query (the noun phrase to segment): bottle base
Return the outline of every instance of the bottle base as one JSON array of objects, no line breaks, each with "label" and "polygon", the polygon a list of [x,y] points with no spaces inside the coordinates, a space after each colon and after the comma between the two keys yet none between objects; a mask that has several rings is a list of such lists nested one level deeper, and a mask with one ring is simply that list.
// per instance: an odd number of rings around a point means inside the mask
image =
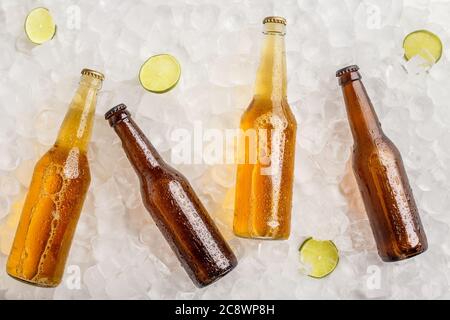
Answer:
[{"label": "bottle base", "polygon": [[416,251],[400,255],[394,256],[384,256],[380,255],[380,257],[383,261],[384,262],[396,262],[409,259],[414,257],[427,251],[427,248],[425,247],[421,249]]},{"label": "bottle base", "polygon": [[51,284],[43,283],[32,281],[28,279],[21,278],[17,276],[7,273],[10,277],[20,282],[37,287],[44,288],[54,288],[58,286],[59,284],[60,283],[55,283]]},{"label": "bottle base", "polygon": [[203,288],[212,284],[220,280],[221,279],[233,270],[237,265],[237,260],[235,260],[231,266],[227,269],[224,270],[216,275],[208,281],[204,282],[200,282],[194,281],[194,284],[199,288]]},{"label": "bottle base", "polygon": [[277,234],[265,236],[266,235],[254,235],[246,233],[241,233],[234,230],[233,232],[235,236],[239,237],[240,238],[258,240],[286,240],[288,239],[290,234],[289,233],[285,234]]}]

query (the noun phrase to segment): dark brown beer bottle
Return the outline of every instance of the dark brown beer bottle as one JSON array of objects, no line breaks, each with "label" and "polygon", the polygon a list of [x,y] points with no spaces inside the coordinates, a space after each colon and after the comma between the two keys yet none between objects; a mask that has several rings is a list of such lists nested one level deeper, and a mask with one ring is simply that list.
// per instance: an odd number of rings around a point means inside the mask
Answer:
[{"label": "dark brown beer bottle", "polygon": [[105,117],[121,139],[123,147],[128,158],[140,179],[142,197],[144,204],[192,280],[199,287],[205,286],[219,279],[233,269],[237,264],[236,258],[198,198],[193,189],[185,177],[166,163],[157,152],[143,133],[132,119],[124,104],[120,104],[106,113]]},{"label": "dark brown beer bottle", "polygon": [[405,259],[424,252],[427,248],[427,241],[399,151],[391,141],[384,134],[373,107],[362,82],[358,66],[352,65],[337,71],[336,75],[342,88],[349,121],[354,141],[353,154],[353,168],[375,239],[380,257],[385,261],[395,261]]}]

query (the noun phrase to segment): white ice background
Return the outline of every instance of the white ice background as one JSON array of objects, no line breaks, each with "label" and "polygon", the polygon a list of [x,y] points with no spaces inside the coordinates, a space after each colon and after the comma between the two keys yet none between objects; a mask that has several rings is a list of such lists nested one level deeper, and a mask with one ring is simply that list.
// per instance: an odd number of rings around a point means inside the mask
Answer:
[{"label": "white ice background", "polygon": [[[449,57],[450,1],[344,0],[235,0],[231,1],[169,0],[34,1],[0,0],[0,299],[61,299],[234,299],[379,298],[392,299],[415,298],[449,298],[450,256],[450,64]],[[281,15],[287,18],[288,99],[298,121],[292,232],[289,241],[255,241],[239,239],[232,235],[234,165],[176,165],[188,178],[238,257],[239,266],[222,280],[204,289],[195,288],[141,203],[137,179],[114,133],[103,118],[104,111],[119,103],[127,103],[136,120],[163,156],[170,162],[172,147],[177,143],[170,138],[176,128],[192,129],[197,122],[205,128],[230,129],[238,127],[239,118],[251,99],[261,40],[262,18],[269,15]],[[73,243],[62,284],[55,289],[42,289],[23,284],[6,276],[5,266],[20,212],[20,202],[26,194],[35,162],[52,144],[77,85],[80,70],[86,66],[105,72],[106,79],[98,101],[94,132],[89,152],[92,181]],[[360,66],[363,79],[386,133],[400,149],[429,240],[429,251],[405,262],[383,263],[377,256],[370,229],[348,166],[352,143],[341,93],[334,74],[338,68],[355,63]],[[166,52],[178,57],[182,67],[182,78],[177,87],[166,95],[147,93],[140,85],[137,77],[140,65],[151,55]],[[340,263],[332,275],[320,280],[309,278],[300,271],[298,246],[308,236],[334,240],[340,251]],[[439,35],[444,45],[444,52],[440,61],[427,72],[413,59],[407,63],[403,59],[402,42],[405,35],[417,29],[427,29]],[[27,13],[38,5],[49,8],[58,26],[56,38],[40,46],[29,44],[22,27]]]}]

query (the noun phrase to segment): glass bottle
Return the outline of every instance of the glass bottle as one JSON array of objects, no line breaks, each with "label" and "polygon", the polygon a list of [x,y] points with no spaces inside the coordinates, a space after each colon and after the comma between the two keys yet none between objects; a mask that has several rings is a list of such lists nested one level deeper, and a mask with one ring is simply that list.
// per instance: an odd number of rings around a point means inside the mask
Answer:
[{"label": "glass bottle", "polygon": [[140,180],[143,203],[192,280],[199,287],[206,286],[219,279],[232,270],[237,264],[236,258],[222,236],[186,178],[179,172],[167,164],[161,157],[131,117],[124,104],[120,104],[106,113],[105,117],[121,139],[123,148],[128,158],[135,170]]},{"label": "glass bottle", "polygon": [[427,239],[420,218],[400,153],[393,143],[384,133],[361,79],[358,66],[352,65],[337,71],[336,75],[339,79],[339,83],[342,89],[354,142],[352,163],[355,175],[375,239],[380,257],[385,261],[395,261],[405,259],[424,252],[427,248]]},{"label": "glass bottle", "polygon": [[240,140],[236,185],[236,191],[234,221],[234,233],[239,237],[262,239],[288,239],[290,232],[290,224],[291,214],[296,132],[296,120],[289,106],[286,95],[287,89],[285,47],[284,39],[286,26],[286,19],[279,17],[268,17],[263,20],[264,38],[260,63],[256,78],[254,97],[241,118],[240,127],[242,136]]},{"label": "glass bottle", "polygon": [[75,230],[90,182],[90,173],[87,155],[88,146],[91,136],[94,119],[97,95],[101,87],[104,76],[99,72],[88,69],[83,69],[79,86],[71,103],[61,127],[55,143],[51,149],[42,156],[35,166],[33,175],[7,264],[7,273],[16,279],[39,286],[48,287],[55,287],[60,283]]}]

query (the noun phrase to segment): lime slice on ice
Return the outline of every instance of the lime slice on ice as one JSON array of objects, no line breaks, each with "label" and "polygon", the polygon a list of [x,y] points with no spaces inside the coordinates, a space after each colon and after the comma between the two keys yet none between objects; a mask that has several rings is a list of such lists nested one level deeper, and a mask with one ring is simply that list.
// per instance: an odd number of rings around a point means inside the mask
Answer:
[{"label": "lime slice on ice", "polygon": [[328,240],[320,241],[322,240],[316,240],[312,238],[307,238],[299,248],[301,262],[307,266],[309,271],[309,276],[315,278],[322,278],[326,276],[332,272],[336,267],[339,261],[338,249],[332,241]]},{"label": "lime slice on ice", "polygon": [[418,30],[411,33],[406,36],[403,42],[403,46],[405,54],[405,59],[408,60],[417,55],[421,56],[424,59],[432,64],[436,63],[441,57],[443,48],[442,43],[439,37],[433,33],[429,31],[425,30]]},{"label": "lime slice on ice", "polygon": [[168,91],[175,87],[180,78],[181,72],[181,68],[179,63],[176,58],[168,54],[161,54],[150,57],[142,66],[140,70],[139,77],[141,85],[147,90],[154,93],[163,93]]},{"label": "lime slice on ice", "polygon": [[25,32],[30,41],[36,44],[41,44],[53,38],[56,32],[56,26],[50,13],[48,9],[41,7],[32,10],[27,16],[25,23]]}]

